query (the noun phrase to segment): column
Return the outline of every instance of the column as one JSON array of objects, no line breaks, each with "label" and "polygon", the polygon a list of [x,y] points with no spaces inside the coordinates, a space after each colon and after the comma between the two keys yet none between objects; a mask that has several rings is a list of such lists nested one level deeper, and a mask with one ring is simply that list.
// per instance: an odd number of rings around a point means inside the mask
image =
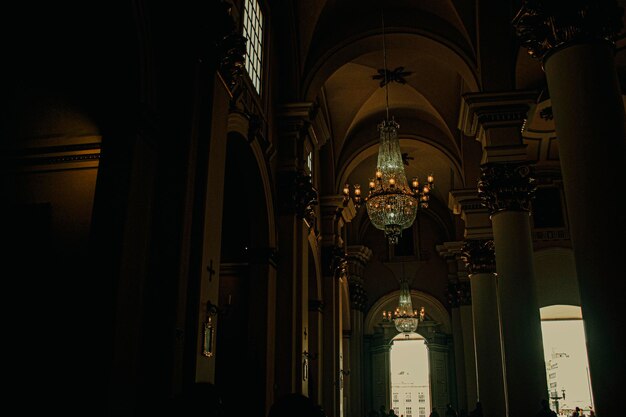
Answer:
[{"label": "column", "polygon": [[391,406],[391,400],[390,395],[391,389],[390,366],[390,342],[393,337],[391,329],[385,332],[383,327],[379,327],[374,331],[376,332],[371,340],[371,353],[372,403],[369,409],[378,411],[383,407],[387,412]]},{"label": "column", "polygon": [[[506,416],[506,406],[500,330],[500,319],[497,301],[497,287],[491,223],[487,209],[482,206],[476,189],[452,190],[450,196],[450,208],[454,214],[460,215],[464,223],[465,244],[461,249],[461,260],[465,263],[470,280],[472,303],[472,311],[478,392],[478,399],[481,403],[485,416]],[[470,404],[472,410],[476,404]]]},{"label": "column", "polygon": [[[276,298],[277,249],[269,247],[251,248],[249,252],[249,272],[250,294],[255,295],[249,299],[249,315],[248,322],[253,324],[249,330],[250,338],[256,343],[248,345],[248,358],[255,371],[250,373],[248,381],[249,392],[248,397],[250,401],[248,409],[256,414],[266,415],[274,401],[274,394],[273,389],[274,383],[275,361],[274,352],[275,348]],[[252,409],[253,405],[258,406],[256,410]]]},{"label": "column", "polygon": [[351,399],[350,404],[351,410],[350,417],[358,417],[365,416],[369,410],[366,410],[364,402],[363,381],[364,376],[362,371],[364,367],[363,352],[363,348],[364,342],[363,337],[364,313],[367,301],[367,294],[363,286],[363,277],[365,265],[371,257],[372,253],[371,249],[365,246],[349,246],[347,250],[349,290],[350,294],[351,320],[350,363],[350,388],[349,395]]},{"label": "column", "polygon": [[464,341],[459,300],[457,293],[456,283],[458,282],[457,265],[455,250],[460,251],[463,243],[455,242],[446,242],[442,245],[438,245],[437,250],[441,256],[445,259],[448,269],[448,301],[451,311],[451,318],[453,342],[454,354],[454,364],[456,387],[457,401],[455,405],[457,409],[463,408],[468,411],[468,393],[466,380],[466,376],[473,377],[473,375],[466,375]]},{"label": "column", "polygon": [[275,378],[276,384],[275,399],[294,392],[308,395],[308,380],[309,352],[307,335],[309,306],[308,285],[308,246],[309,236],[317,225],[315,207],[318,202],[317,190],[313,186],[310,176],[304,172],[305,148],[310,121],[308,108],[305,104],[301,106],[284,106],[279,116],[279,136],[280,144],[278,182],[278,241],[279,258],[276,291],[277,304],[276,309],[276,344],[275,357],[280,359],[277,363]]},{"label": "column", "polygon": [[435,333],[426,339],[426,344],[429,352],[430,368],[431,401],[431,406],[436,407],[442,416],[445,412],[447,404],[450,403],[450,393],[448,381],[449,370],[448,367],[449,361],[448,357],[449,353],[448,335],[441,333]]},{"label": "column", "polygon": [[343,195],[329,195],[321,198],[321,235],[322,257],[323,293],[324,310],[323,321],[323,352],[321,357],[323,370],[322,395],[322,405],[328,417],[341,417],[343,410],[343,384],[344,368],[342,359],[343,353],[343,337],[341,295],[341,285],[347,285],[347,257],[342,237],[345,224],[352,220],[355,214],[354,206],[344,206]]},{"label": "column", "polygon": [[533,247],[530,220],[530,200],[534,187],[530,166],[523,162],[487,164],[482,167],[483,172],[479,186],[479,194],[490,210],[494,237],[496,268],[498,277],[497,294],[501,323],[502,349],[507,403],[509,416],[520,416],[529,414],[547,394],[547,387],[539,309],[535,287]]},{"label": "column", "polygon": [[465,411],[473,409],[478,399],[478,392],[476,367],[476,363],[472,309],[472,298],[470,284],[466,276],[465,279],[459,279],[457,286],[457,294],[463,338],[463,349],[465,368],[467,392],[467,403]]},{"label": "column", "polygon": [[[342,345],[342,352],[341,356],[342,368],[340,371],[340,377],[342,393],[342,409],[340,415],[343,416],[349,416],[353,415],[352,410],[351,384],[352,378],[352,372],[350,366],[351,362],[351,358],[350,354],[351,350],[351,344],[352,330],[343,330]],[[358,397],[354,399],[358,402]]]},{"label": "column", "polygon": [[506,412],[506,405],[500,332],[500,324],[497,300],[498,296],[495,269],[495,260],[493,240],[466,240],[463,258],[467,265],[471,283],[474,330],[478,385],[479,389],[478,394],[485,416],[504,416]]},{"label": "column", "polygon": [[317,404],[322,404],[323,380],[324,376],[323,369],[320,358],[320,355],[323,349],[323,321],[324,303],[321,299],[311,298],[309,301],[309,330],[308,328],[309,339],[307,356],[309,368],[309,397]]},{"label": "column", "polygon": [[530,54],[542,62],[549,88],[558,143],[570,231],[575,257],[586,337],[591,383],[597,416],[617,415],[623,412],[619,400],[622,375],[626,374],[626,359],[614,339],[616,330],[624,327],[626,319],[619,308],[625,288],[622,264],[614,260],[622,258],[626,247],[623,237],[626,221],[622,206],[609,201],[601,202],[598,197],[615,195],[616,188],[626,183],[626,134],[624,124],[624,106],[615,64],[615,47],[612,41],[622,28],[622,10],[615,1],[580,1],[549,7],[542,0],[529,4],[525,3],[513,22],[519,38]]},{"label": "column", "polygon": [[461,127],[467,135],[475,135],[483,149],[481,176],[478,186],[478,196],[489,211],[492,225],[498,278],[498,298],[501,323],[503,365],[508,417],[516,417],[535,412],[540,400],[546,397],[547,389],[539,309],[535,287],[533,246],[530,219],[530,203],[535,186],[531,167],[527,160],[526,145],[522,143],[521,131],[530,105],[536,103],[537,91],[515,91],[492,93],[472,93],[464,95],[461,113]]}]

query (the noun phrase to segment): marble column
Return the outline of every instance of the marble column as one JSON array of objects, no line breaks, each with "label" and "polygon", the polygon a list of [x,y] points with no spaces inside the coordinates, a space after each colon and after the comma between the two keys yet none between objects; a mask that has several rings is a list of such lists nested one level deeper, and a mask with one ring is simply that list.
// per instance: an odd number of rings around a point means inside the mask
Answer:
[{"label": "marble column", "polygon": [[495,258],[493,250],[493,234],[488,210],[482,205],[476,189],[459,189],[450,191],[450,209],[464,221],[464,236],[466,240],[461,250],[460,258],[465,264],[470,281],[472,302],[472,311],[478,392],[478,399],[481,403],[485,416],[506,416],[506,403],[501,345],[500,322],[497,300],[497,284],[495,272]]},{"label": "marble column", "polygon": [[365,266],[371,257],[372,253],[371,249],[365,246],[349,246],[347,250],[349,290],[350,294],[351,322],[350,361],[350,388],[349,395],[351,399],[350,404],[351,413],[348,415],[351,417],[360,417],[366,415],[364,400],[363,383],[363,371],[364,366],[363,351],[364,340],[363,339],[364,311],[366,307],[367,299],[367,294],[363,286],[363,275]]},{"label": "marble column", "polygon": [[521,163],[495,163],[482,165],[483,172],[479,184],[479,195],[490,211],[494,237],[496,266],[498,277],[497,296],[501,321],[502,348],[507,404],[507,415],[512,417],[526,415],[536,409],[536,405],[547,395],[547,387],[539,309],[535,287],[533,246],[530,221],[530,201],[534,188],[531,167],[522,161]]},{"label": "marble column", "polygon": [[614,341],[616,329],[623,328],[626,320],[623,313],[617,306],[621,305],[626,286],[623,279],[623,266],[615,259],[621,259],[626,248],[623,238],[626,222],[623,207],[610,201],[600,202],[599,197],[609,197],[615,194],[616,188],[626,184],[626,139],[623,98],[615,63],[615,46],[612,41],[621,32],[623,11],[616,1],[582,1],[553,6],[544,1],[526,2],[513,22],[519,38],[532,56],[541,61],[546,74],[557,136],[571,238],[574,251],[586,337],[590,376],[596,414],[601,417],[624,413],[619,400],[622,375],[626,374],[626,359],[619,344]]},{"label": "marble column", "polygon": [[463,258],[467,265],[470,279],[473,302],[472,307],[473,317],[478,386],[478,394],[485,416],[506,416],[506,404],[500,331],[500,323],[497,299],[498,299],[497,286],[495,271],[495,259],[492,240],[467,240],[463,250]]},{"label": "marble column", "polygon": [[463,408],[467,411],[468,401],[468,396],[467,377],[472,377],[472,375],[466,375],[466,370],[463,328],[461,318],[461,313],[459,299],[457,295],[458,269],[457,254],[460,250],[462,246],[462,242],[446,242],[442,245],[437,245],[437,252],[445,259],[448,269],[448,301],[451,311],[451,318],[453,342],[454,354],[454,366],[456,385],[456,404],[452,404],[458,409]]},{"label": "marble column", "polygon": [[472,298],[470,284],[466,277],[463,281],[460,279],[457,285],[457,293],[463,337],[463,349],[465,368],[467,392],[467,406],[458,408],[465,408],[465,410],[472,409],[478,400],[478,389],[477,380],[473,321],[472,312]]}]

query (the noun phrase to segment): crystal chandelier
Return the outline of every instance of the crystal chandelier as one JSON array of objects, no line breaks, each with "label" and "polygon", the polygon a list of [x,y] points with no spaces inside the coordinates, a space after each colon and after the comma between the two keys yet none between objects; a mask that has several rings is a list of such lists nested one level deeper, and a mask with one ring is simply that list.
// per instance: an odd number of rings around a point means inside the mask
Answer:
[{"label": "crystal chandelier", "polygon": [[398,306],[394,312],[388,311],[390,312],[383,311],[383,321],[388,322],[393,321],[398,332],[407,334],[408,333],[415,333],[420,322],[424,321],[425,315],[424,307],[421,307],[419,312],[413,309],[409,287],[407,280],[403,279],[401,282],[401,286]]},{"label": "crystal chandelier", "polygon": [[[383,18],[383,47],[384,67],[382,71],[384,80],[380,83],[385,87],[386,107],[386,119],[378,125],[380,140],[375,178],[369,180],[369,192],[365,199],[368,215],[373,225],[384,232],[391,244],[397,244],[402,231],[412,225],[415,219],[417,210],[421,208],[427,208],[430,197],[430,192],[434,187],[434,178],[432,174],[427,176],[427,181],[421,188],[418,177],[414,177],[409,185],[407,181],[398,138],[398,130],[399,126],[394,120],[389,118],[388,84],[389,83],[386,56],[384,24]],[[380,74],[373,77],[375,79],[381,78]]]}]

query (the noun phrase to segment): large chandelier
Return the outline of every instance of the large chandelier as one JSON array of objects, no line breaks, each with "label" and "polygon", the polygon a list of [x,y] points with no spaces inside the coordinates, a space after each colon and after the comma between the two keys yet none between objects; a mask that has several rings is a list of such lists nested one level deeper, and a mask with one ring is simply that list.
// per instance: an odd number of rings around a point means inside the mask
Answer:
[{"label": "large chandelier", "polygon": [[399,125],[389,116],[388,84],[390,79],[398,81],[398,74],[402,67],[390,72],[387,69],[384,24],[383,18],[383,49],[384,67],[373,79],[383,79],[380,85],[385,87],[386,107],[386,119],[378,125],[380,140],[375,178],[369,180],[369,192],[365,199],[368,215],[373,225],[384,232],[391,244],[397,244],[402,231],[412,225],[415,219],[417,210],[421,208],[427,208],[431,190],[434,186],[434,178],[432,174],[428,175],[426,183],[421,185],[417,177],[412,178],[411,183],[407,184],[406,176],[398,136]]},{"label": "large chandelier", "polygon": [[401,282],[401,286],[398,306],[395,311],[391,312],[383,311],[383,321],[388,322],[392,320],[398,332],[407,334],[416,332],[417,329],[420,322],[424,321],[425,315],[424,307],[421,307],[419,311],[413,309],[409,287],[407,280],[403,279]]}]

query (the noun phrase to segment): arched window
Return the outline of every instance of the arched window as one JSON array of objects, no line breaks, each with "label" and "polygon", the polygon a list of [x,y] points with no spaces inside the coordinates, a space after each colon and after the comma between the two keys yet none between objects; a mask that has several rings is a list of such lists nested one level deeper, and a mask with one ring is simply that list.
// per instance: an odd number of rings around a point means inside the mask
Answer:
[{"label": "arched window", "polygon": [[262,64],[263,38],[264,20],[262,11],[258,0],[245,0],[243,18],[243,34],[248,40],[246,48],[247,57],[245,66],[252,83],[256,89],[257,93],[261,94]]}]

